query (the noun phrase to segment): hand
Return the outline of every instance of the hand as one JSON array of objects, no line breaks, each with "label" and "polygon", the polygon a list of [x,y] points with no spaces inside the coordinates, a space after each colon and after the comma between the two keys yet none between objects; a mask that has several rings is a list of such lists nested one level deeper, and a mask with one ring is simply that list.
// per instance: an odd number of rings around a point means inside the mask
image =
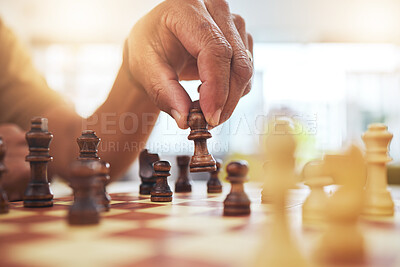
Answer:
[{"label": "hand", "polygon": [[25,190],[30,178],[30,168],[29,163],[25,161],[25,157],[29,154],[29,149],[25,139],[25,134],[18,126],[11,124],[2,124],[0,127],[0,136],[2,137],[6,147],[6,152],[4,162],[7,169],[7,172],[3,174],[1,181],[3,188],[6,192],[10,201],[22,200]]},{"label": "hand", "polygon": [[200,105],[207,121],[212,126],[216,126],[227,120],[231,115],[241,97],[250,91],[253,71],[253,65],[246,50],[252,51],[253,44],[251,35],[246,32],[244,20],[239,15],[231,14],[227,2],[223,0],[167,0],[156,7],[135,25],[129,36],[127,45],[129,70],[137,83],[141,85],[158,107],[172,116],[180,128],[187,128],[187,117],[191,103],[190,97],[178,81],[183,80],[201,80],[200,99]]}]

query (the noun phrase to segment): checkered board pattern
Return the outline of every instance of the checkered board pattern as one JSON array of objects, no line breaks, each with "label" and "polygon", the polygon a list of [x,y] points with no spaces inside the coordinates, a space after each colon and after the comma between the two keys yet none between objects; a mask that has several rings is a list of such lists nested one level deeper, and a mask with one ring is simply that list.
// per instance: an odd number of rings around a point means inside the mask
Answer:
[{"label": "checkered board pattern", "polygon": [[[111,210],[102,214],[101,224],[94,226],[68,226],[66,219],[68,207],[73,202],[71,197],[56,198],[52,208],[24,209],[21,202],[11,203],[11,209],[8,214],[0,215],[0,266],[97,266],[161,266],[166,267],[195,266],[249,266],[260,248],[260,229],[271,221],[271,207],[260,204],[260,189],[255,184],[246,184],[245,188],[252,201],[252,216],[242,217],[222,217],[223,201],[229,190],[229,185],[224,185],[224,194],[206,194],[206,183],[195,183],[193,187],[194,191],[188,194],[174,194],[173,203],[152,203],[148,197],[140,196],[136,193],[124,193],[112,194]],[[380,219],[374,218],[361,218],[360,227],[365,236],[367,253],[367,262],[356,266],[400,266],[400,219],[397,215],[393,218]],[[301,205],[309,192],[303,188],[290,191],[290,200],[287,205],[289,222],[294,241],[306,258],[310,258],[323,231],[319,228],[304,227],[301,222]],[[396,212],[400,214],[400,194],[395,194]]]}]

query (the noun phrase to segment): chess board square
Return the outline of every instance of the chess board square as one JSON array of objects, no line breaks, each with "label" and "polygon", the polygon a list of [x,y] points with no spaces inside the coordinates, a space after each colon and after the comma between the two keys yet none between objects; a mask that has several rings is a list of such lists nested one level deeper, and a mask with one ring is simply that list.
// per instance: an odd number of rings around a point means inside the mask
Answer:
[{"label": "chess board square", "polygon": [[110,215],[107,216],[107,220],[112,219],[119,220],[138,221],[144,221],[157,219],[166,217],[166,215],[154,213],[144,213],[145,210],[141,210],[139,211],[135,211],[125,212],[120,214]]},{"label": "chess board square", "polygon": [[196,234],[194,232],[190,232],[178,231],[163,229],[157,228],[141,227],[139,228],[131,229],[114,233],[109,236],[115,237],[130,238],[141,238],[158,240],[162,239],[171,238],[177,238],[181,236],[192,235]]},{"label": "chess board square", "polygon": [[38,215],[34,215],[22,216],[14,218],[7,218],[0,220],[3,222],[21,224],[36,223],[40,223],[52,221],[62,220],[62,218],[58,216],[51,216],[43,214],[39,216]]},{"label": "chess board square", "polygon": [[146,203],[128,202],[122,202],[120,203],[112,204],[111,207],[111,209],[118,209],[135,210],[139,210],[143,209],[157,207],[162,206],[164,205],[152,203]]},{"label": "chess board square", "polygon": [[55,240],[45,240],[37,242],[27,242],[20,245],[9,250],[7,257],[13,260],[13,264],[20,264],[25,263],[25,266],[58,267],[85,266],[107,267],[112,266],[116,266],[132,264],[132,266],[138,261],[154,256],[154,249],[152,249],[152,242],[144,239],[138,239],[100,238],[95,238],[77,239],[66,236]]},{"label": "chess board square", "polygon": [[159,214],[171,216],[185,216],[203,212],[211,210],[216,208],[210,207],[186,206],[174,205],[173,205],[169,205],[165,206],[157,207],[152,208],[144,209],[137,212],[144,213]]},{"label": "chess board square", "polygon": [[137,262],[133,265],[129,264],[125,265],[120,265],[119,267],[145,266],[152,266],[173,267],[206,267],[204,266],[211,267],[226,267],[230,265],[228,265],[220,263],[211,263],[207,261],[201,260],[188,259],[176,257],[161,254],[159,255],[147,258],[143,260]]}]

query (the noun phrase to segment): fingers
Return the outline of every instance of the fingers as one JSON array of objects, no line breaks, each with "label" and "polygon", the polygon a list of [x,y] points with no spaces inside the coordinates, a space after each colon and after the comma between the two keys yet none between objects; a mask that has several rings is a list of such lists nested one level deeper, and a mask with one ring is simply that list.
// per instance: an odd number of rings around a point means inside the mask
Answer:
[{"label": "fingers", "polygon": [[189,5],[184,5],[185,10],[180,9],[178,14],[171,12],[167,15],[166,24],[169,29],[176,37],[190,54],[197,59],[197,65],[199,77],[202,82],[200,97],[201,107],[207,121],[211,125],[218,125],[222,111],[228,98],[231,69],[232,47],[221,30],[214,21],[203,4],[199,0]]},{"label": "fingers", "polygon": [[191,103],[191,99],[185,90],[178,81],[177,75],[171,67],[160,59],[154,59],[156,63],[151,65],[151,69],[147,70],[148,75],[153,78],[146,81],[149,83],[144,88],[149,88],[147,92],[154,102],[159,108],[173,117],[177,123],[178,127],[185,129],[188,127],[187,122],[187,115],[188,115]]},{"label": "fingers", "polygon": [[[248,46],[248,50],[250,51],[252,59],[253,59],[253,39],[251,35],[249,34],[247,34]],[[244,93],[243,96],[248,94],[250,92],[252,85],[252,79],[250,79],[249,83],[247,85]],[[254,70],[254,60],[252,60],[253,68]]]},{"label": "fingers", "polygon": [[[246,52],[248,40],[245,30],[245,22],[239,15],[232,16],[229,10],[229,6],[225,0],[209,0],[205,2],[207,9],[231,46],[233,54],[232,59],[230,72],[229,89],[228,96],[223,109],[221,117],[217,124],[210,124],[214,126],[225,121],[230,117],[238,102],[244,93],[253,73],[253,66]],[[200,96],[200,101],[202,108],[204,102],[212,97],[208,95],[215,95],[211,90],[203,90],[203,87]]]}]

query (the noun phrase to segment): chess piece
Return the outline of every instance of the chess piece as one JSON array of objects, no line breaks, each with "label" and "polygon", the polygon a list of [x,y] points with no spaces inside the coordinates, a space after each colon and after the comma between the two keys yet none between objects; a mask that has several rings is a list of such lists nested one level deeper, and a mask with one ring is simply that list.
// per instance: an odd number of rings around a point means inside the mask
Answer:
[{"label": "chess piece", "polygon": [[231,183],[231,191],[227,196],[224,202],[224,216],[231,216],[250,215],[250,201],[244,190],[243,183],[247,180],[248,166],[247,161],[238,161],[229,163],[226,168],[228,175],[226,179]]},{"label": "chess piece", "polygon": [[31,130],[25,134],[29,147],[29,154],[25,159],[30,162],[31,174],[31,179],[27,186],[24,196],[24,207],[28,207],[32,208],[37,207],[49,207],[53,205],[53,194],[50,188],[47,175],[47,168],[48,162],[52,160],[52,158],[49,154],[49,146],[53,136],[48,130],[48,122],[46,118],[37,117],[32,119],[31,124]]},{"label": "chess piece", "polygon": [[95,131],[91,130],[84,130],[86,131],[82,131],[82,135],[76,139],[79,147],[79,155],[78,160],[101,160],[98,156],[98,146],[101,140],[101,139],[97,137]]},{"label": "chess piece", "polygon": [[101,165],[96,181],[98,186],[96,190],[96,193],[97,201],[100,211],[108,211],[110,210],[110,206],[111,198],[106,189],[106,185],[109,183],[110,179],[109,171],[110,165],[109,163],[102,161],[100,161]]},{"label": "chess piece", "polygon": [[275,173],[274,169],[276,165],[280,165],[283,169],[287,171],[286,177],[289,177],[287,182],[294,186],[294,182],[295,176],[294,172],[295,164],[295,160],[294,155],[296,147],[296,143],[292,134],[293,128],[290,121],[281,119],[269,122],[270,132],[266,139],[266,161],[263,166],[264,172],[264,183],[262,193],[262,203],[272,204],[274,189],[269,188],[268,184],[273,181]]},{"label": "chess piece", "polygon": [[4,164],[4,159],[6,151],[6,148],[2,138],[0,136],[0,214],[3,214],[8,213],[9,209],[9,207],[8,198],[6,193],[3,189],[1,185],[1,179],[3,175],[6,171],[6,167]]},{"label": "chess piece", "polygon": [[264,186],[268,189],[272,211],[272,222],[266,221],[263,227],[261,242],[261,246],[253,266],[261,267],[268,266],[280,266],[297,267],[310,266],[301,254],[292,238],[285,207],[287,200],[287,191],[294,186],[294,153],[296,148],[296,144],[294,139],[290,132],[292,129],[288,121],[275,121],[273,126],[276,131],[271,132],[267,137],[266,142],[266,154],[267,160],[266,175],[264,178]]},{"label": "chess piece", "polygon": [[216,170],[211,172],[210,173],[210,177],[207,183],[207,192],[210,193],[222,193],[222,185],[220,180],[219,179],[219,175],[220,169],[222,165],[222,161],[218,159],[216,161]]},{"label": "chess piece", "polygon": [[341,176],[343,183],[329,199],[328,204],[325,210],[326,212],[328,226],[320,241],[319,245],[315,253],[315,257],[321,265],[327,265],[334,264],[338,266],[346,266],[362,264],[365,256],[364,239],[362,234],[358,228],[357,222],[363,208],[364,194],[363,190],[365,178],[365,163],[364,158],[360,150],[353,145],[344,155],[346,160],[342,161],[340,166],[336,166],[346,171],[337,173]]},{"label": "chess piece", "polygon": [[364,215],[391,216],[394,214],[394,203],[390,193],[387,188],[387,169],[386,165],[391,159],[388,154],[388,147],[393,136],[390,132],[387,131],[387,127],[383,124],[376,123],[369,125],[367,130],[362,137],[366,147],[367,174],[366,193],[366,200],[365,207],[363,211]]},{"label": "chess piece", "polygon": [[207,143],[207,139],[211,138],[211,133],[207,129],[207,123],[205,118],[201,110],[200,106],[199,101],[192,102],[192,106],[188,116],[188,124],[191,130],[188,139],[194,141],[194,154],[191,159],[190,164],[190,172],[211,172],[216,170],[216,164],[214,159],[212,155],[208,152]]},{"label": "chess piece", "polygon": [[158,154],[155,154],[149,153],[147,149],[143,149],[145,150],[142,150],[139,156],[139,175],[141,179],[141,185],[140,183],[139,193],[143,195],[150,195],[152,188],[155,186],[157,177],[155,176],[153,167],[153,163],[160,160]]},{"label": "chess piece", "polygon": [[153,164],[154,171],[156,178],[156,184],[151,191],[151,201],[156,202],[171,202],[172,200],[172,192],[169,186],[167,181],[167,177],[170,176],[170,172],[171,166],[169,162],[167,161],[158,161],[154,163]]},{"label": "chess piece", "polygon": [[[261,200],[263,204],[270,204],[272,201],[270,189],[266,186],[267,184],[265,181],[261,192]],[[268,166],[268,162],[264,162],[263,166],[264,174],[264,182],[267,178],[268,180],[268,174],[267,170]]]},{"label": "chess piece", "polygon": [[68,214],[68,222],[72,225],[87,225],[99,223],[100,218],[98,206],[94,192],[96,177],[101,171],[102,165],[99,161],[75,161],[72,167],[71,174],[71,185],[74,191],[74,203],[70,207]]},{"label": "chess piece", "polygon": [[189,179],[189,166],[190,156],[177,156],[177,163],[179,167],[179,175],[177,180],[175,184],[175,192],[191,192],[192,188]]},{"label": "chess piece", "polygon": [[106,162],[100,160],[100,157],[98,155],[98,147],[101,140],[92,129],[83,131],[81,136],[77,138],[77,142],[79,147],[79,152],[78,161],[100,161],[101,165],[100,172],[97,176],[95,183],[95,194],[98,200],[98,208],[102,211],[109,211],[111,198],[106,189],[106,187],[110,180],[109,172],[110,164]]},{"label": "chess piece", "polygon": [[310,193],[303,204],[302,209],[302,215],[303,223],[310,224],[317,224],[326,221],[325,211],[327,207],[328,197],[324,191],[324,187],[333,183],[333,179],[326,174],[326,170],[324,170],[324,162],[316,160],[317,161],[311,161],[306,164],[303,169],[303,177],[305,181],[304,183],[310,188]]}]

